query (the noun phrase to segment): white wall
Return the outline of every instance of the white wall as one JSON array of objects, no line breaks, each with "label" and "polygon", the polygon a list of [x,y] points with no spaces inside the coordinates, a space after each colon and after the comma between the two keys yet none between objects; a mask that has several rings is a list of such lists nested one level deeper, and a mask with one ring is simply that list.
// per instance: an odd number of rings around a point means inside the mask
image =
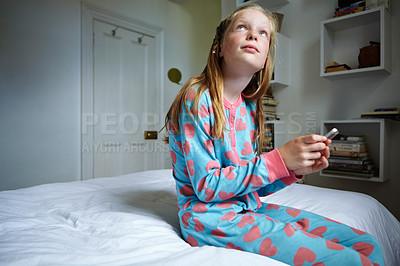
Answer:
[{"label": "white wall", "polygon": [[[80,135],[81,89],[81,0],[76,0],[1,0],[0,5],[0,169],[0,190],[17,188],[52,182],[80,180]],[[181,5],[167,0],[133,0],[129,1],[119,0],[87,0],[86,3],[111,12],[120,16],[165,30],[164,62],[165,77],[164,84],[166,98],[164,106],[168,108],[180,87],[168,81],[166,72],[172,67],[177,67],[182,71],[184,83],[191,75],[199,74],[205,64],[216,26],[220,18],[220,0],[191,0]]]},{"label": "white wall", "polygon": [[29,186],[41,183],[76,180],[80,177],[80,68],[80,2],[64,0],[54,1],[5,0],[0,2],[0,60],[1,64],[0,77],[0,189],[8,189]]}]

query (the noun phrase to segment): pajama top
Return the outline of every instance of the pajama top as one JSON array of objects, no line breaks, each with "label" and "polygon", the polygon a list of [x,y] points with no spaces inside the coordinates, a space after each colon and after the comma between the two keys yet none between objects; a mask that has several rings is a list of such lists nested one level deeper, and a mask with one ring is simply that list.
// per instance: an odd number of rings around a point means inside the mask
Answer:
[{"label": "pajama top", "polygon": [[215,122],[209,90],[205,90],[200,96],[198,107],[193,106],[197,87],[191,87],[188,92],[185,102],[187,106],[182,105],[179,117],[179,134],[169,120],[169,142],[173,173],[176,183],[180,222],[182,235],[187,242],[193,246],[211,245],[221,247],[243,250],[271,257],[292,265],[371,265],[371,260],[376,265],[384,265],[382,253],[379,243],[370,235],[322,216],[301,210],[273,204],[262,203],[259,197],[266,196],[279,190],[299,180],[286,166],[277,150],[257,156],[258,145],[256,138],[257,126],[255,122],[256,104],[240,96],[236,103],[231,104],[224,99],[224,105],[227,129],[224,133],[224,138],[213,139],[210,133]]},{"label": "pajama top", "polygon": [[[256,104],[240,96],[236,103],[231,104],[224,99],[224,104],[228,130],[224,135],[224,139],[213,139],[210,133],[215,121],[210,96],[208,88],[200,97],[198,109],[194,110],[194,99],[197,87],[191,87],[189,91],[186,100],[187,109],[191,112],[191,118],[183,105],[179,118],[179,134],[175,131],[171,123],[169,123],[169,142],[173,168],[173,174],[177,185],[179,213],[182,223],[187,224],[190,212],[201,213],[209,212],[213,209],[218,212],[229,209],[238,213],[244,210],[251,211],[261,207],[260,196],[265,196],[299,180],[292,171],[288,171],[277,149],[257,157],[257,146],[256,137],[257,125],[255,124]],[[197,118],[194,114],[198,114]]]}]

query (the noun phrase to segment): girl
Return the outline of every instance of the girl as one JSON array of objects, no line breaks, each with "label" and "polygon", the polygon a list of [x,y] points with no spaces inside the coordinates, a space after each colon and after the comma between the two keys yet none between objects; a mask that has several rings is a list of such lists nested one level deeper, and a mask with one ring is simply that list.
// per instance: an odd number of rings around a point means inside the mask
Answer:
[{"label": "girl", "polygon": [[186,241],[193,246],[210,245],[243,250],[264,255],[292,265],[314,264],[323,265],[372,265],[384,265],[381,249],[378,243],[371,235],[312,213],[283,206],[262,203],[259,197],[268,195],[301,179],[302,175],[318,171],[328,166],[329,148],[330,140],[320,135],[311,135],[299,137],[268,153],[261,154],[264,131],[262,96],[266,93],[275,60],[270,55],[274,54],[276,22],[272,14],[254,3],[233,12],[219,25],[209,55],[207,65],[201,75],[191,78],[179,92],[166,117],[166,124],[169,134],[169,143],[174,175],[177,187],[179,214],[182,234]]}]

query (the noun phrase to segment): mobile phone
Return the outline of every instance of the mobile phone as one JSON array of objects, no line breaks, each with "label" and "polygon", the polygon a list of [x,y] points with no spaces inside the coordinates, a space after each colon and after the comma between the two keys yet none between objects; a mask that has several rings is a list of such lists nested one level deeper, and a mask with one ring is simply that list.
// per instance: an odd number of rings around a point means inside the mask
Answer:
[{"label": "mobile phone", "polygon": [[333,139],[339,132],[340,131],[336,128],[332,128],[325,136],[326,137],[329,139]]}]

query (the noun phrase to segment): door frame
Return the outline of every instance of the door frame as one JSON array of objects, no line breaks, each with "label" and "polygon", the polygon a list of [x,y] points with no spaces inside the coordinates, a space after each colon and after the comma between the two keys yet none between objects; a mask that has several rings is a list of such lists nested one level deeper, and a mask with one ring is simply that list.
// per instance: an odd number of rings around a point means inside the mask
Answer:
[{"label": "door frame", "polygon": [[[94,43],[94,20],[101,21],[122,28],[132,31],[141,33],[155,38],[156,44],[156,67],[155,71],[156,81],[156,87],[159,88],[156,103],[160,106],[158,115],[163,122],[162,115],[164,108],[164,83],[162,83],[164,70],[164,31],[127,18],[122,17],[107,11],[101,10],[86,3],[81,3],[81,67],[81,141],[80,145],[81,149],[81,180],[90,179],[94,177],[94,132],[92,126],[87,127],[87,123],[83,118],[84,114],[89,115],[94,113],[94,60],[93,55],[94,51],[93,47]],[[161,153],[155,153],[156,164],[160,169],[162,166],[162,157]]]}]

